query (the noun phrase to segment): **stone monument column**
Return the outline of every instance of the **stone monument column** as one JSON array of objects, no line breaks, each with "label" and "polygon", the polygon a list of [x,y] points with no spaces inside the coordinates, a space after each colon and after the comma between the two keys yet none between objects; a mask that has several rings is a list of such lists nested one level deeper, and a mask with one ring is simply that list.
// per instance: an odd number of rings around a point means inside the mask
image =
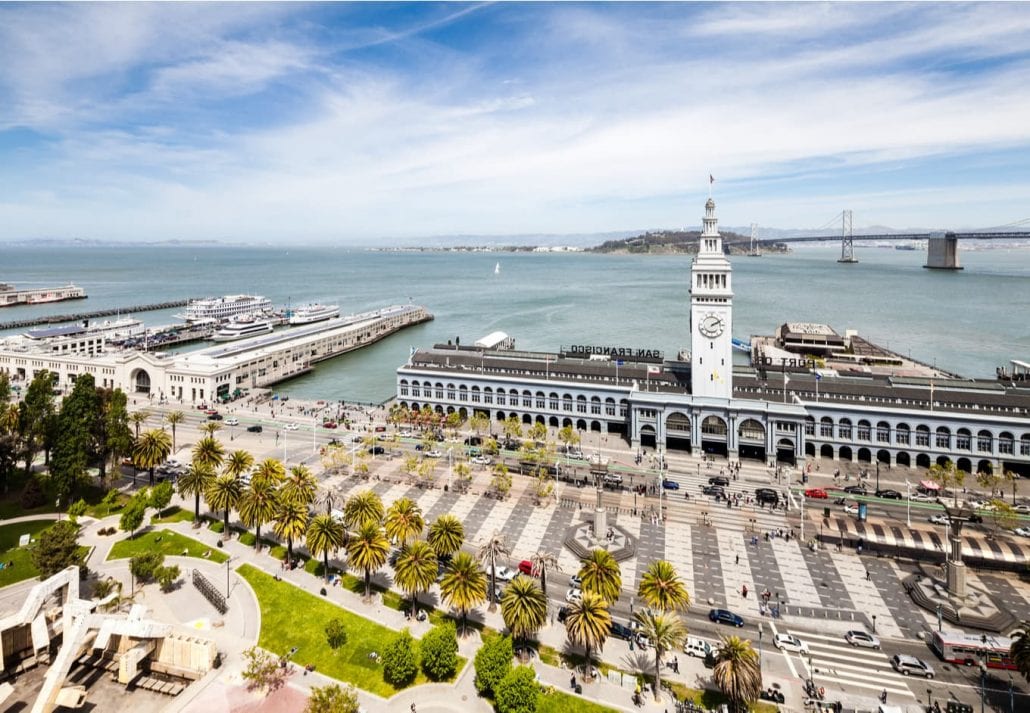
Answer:
[{"label": "stone monument column", "polygon": [[950,551],[947,563],[947,587],[950,594],[955,597],[964,598],[967,592],[965,567],[961,555],[961,531],[964,520],[955,513],[949,512],[949,533]]},{"label": "stone monument column", "polygon": [[603,490],[603,482],[602,478],[599,474],[597,477],[596,502],[594,520],[594,534],[595,540],[600,541],[606,537],[607,531],[607,512],[602,502]]}]

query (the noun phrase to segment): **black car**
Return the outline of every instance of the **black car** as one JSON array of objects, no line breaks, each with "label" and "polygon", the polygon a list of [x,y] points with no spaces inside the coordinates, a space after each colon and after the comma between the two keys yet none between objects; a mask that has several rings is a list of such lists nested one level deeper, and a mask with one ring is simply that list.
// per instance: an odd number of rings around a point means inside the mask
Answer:
[{"label": "black car", "polygon": [[843,490],[843,492],[855,495],[867,495],[867,491],[865,487],[860,485],[852,485],[850,486],[846,486]]},{"label": "black car", "polygon": [[881,498],[898,500],[902,500],[902,494],[898,491],[891,489],[882,489],[876,491],[876,496]]},{"label": "black car", "polygon": [[770,488],[759,488],[755,490],[756,500],[760,503],[770,503],[774,505],[778,504],[779,500],[779,494],[774,490]]},{"label": "black car", "polygon": [[222,415],[217,413],[213,413],[208,415],[208,420],[215,421],[219,421],[223,420],[223,416]]},{"label": "black car", "polygon": [[628,641],[634,638],[635,632],[627,626],[614,621],[611,622],[610,635],[617,638]]},{"label": "black car", "polygon": [[723,487],[719,485],[711,485],[702,487],[702,494],[709,495],[717,497],[721,497],[725,495],[725,491]]},{"label": "black car", "polygon": [[724,609],[712,609],[709,613],[709,618],[711,622],[722,623],[740,627],[744,627],[744,621],[742,617],[734,613]]},{"label": "black car", "polygon": [[385,448],[381,446],[375,446],[368,449],[368,453],[374,455],[381,455],[386,453]]},{"label": "black car", "polygon": [[560,623],[564,623],[567,617],[569,612],[567,607],[561,607],[558,611],[557,619]]},{"label": "black car", "polygon": [[708,479],[709,485],[728,486],[730,484],[730,480],[724,476],[715,476]]},{"label": "black car", "polygon": [[478,446],[482,445],[482,438],[477,436],[470,436],[464,440],[464,445],[469,446]]},{"label": "black car", "polygon": [[967,521],[975,524],[983,523],[983,517],[975,513],[968,514]]},{"label": "black car", "polygon": [[263,429],[262,425],[254,425],[247,427],[246,431],[253,433],[262,433]]}]

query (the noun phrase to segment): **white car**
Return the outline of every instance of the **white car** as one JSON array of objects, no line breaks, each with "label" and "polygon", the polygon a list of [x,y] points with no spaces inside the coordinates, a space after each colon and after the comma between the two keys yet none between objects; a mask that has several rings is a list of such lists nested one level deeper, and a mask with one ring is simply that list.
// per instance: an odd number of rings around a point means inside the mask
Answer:
[{"label": "white car", "polygon": [[909,499],[912,501],[923,502],[932,502],[936,500],[936,496],[931,495],[924,493],[916,492],[912,493]]},{"label": "white car", "polygon": [[788,634],[777,634],[774,638],[774,645],[780,650],[798,653],[809,654],[809,649],[807,644],[795,636]]},{"label": "white car", "polygon": [[408,438],[412,437],[412,432],[408,430],[403,430],[405,431],[400,431],[398,435],[403,438]]},{"label": "white car", "polygon": [[936,514],[929,517],[929,522],[933,524],[943,524],[945,525],[949,523],[949,519],[946,515],[942,514]]},{"label": "white car", "polygon": [[1016,505],[1012,508],[1016,513],[1023,514],[1030,514],[1030,504],[1025,503],[1021,503]]},{"label": "white car", "polygon": [[582,588],[582,579],[578,574],[570,575],[570,585],[574,588]]},{"label": "white car", "polygon": [[492,459],[487,456],[476,456],[471,459],[471,463],[479,465],[489,465],[492,463]]},{"label": "white car", "polygon": [[569,588],[566,594],[565,599],[568,603],[578,602],[582,600],[582,590],[575,588]]},{"label": "white car", "polygon": [[846,504],[843,509],[845,514],[850,514],[857,515],[859,511],[857,504]]},{"label": "white car", "polygon": [[1016,534],[1025,537],[1030,537],[1030,527],[1019,527],[1012,530]]},{"label": "white car", "polygon": [[443,454],[439,451],[435,449],[425,452],[425,457],[432,458],[441,458]]},{"label": "white car", "polygon": [[496,569],[495,576],[497,581],[502,582],[510,582],[519,572],[509,567],[503,566]]},{"label": "white car", "polygon": [[877,637],[862,630],[851,630],[846,633],[844,637],[849,644],[856,647],[879,649],[881,644]]},{"label": "white car", "polygon": [[290,431],[294,431],[299,430],[299,425],[295,423],[289,423],[284,426],[284,430]]},{"label": "white car", "polygon": [[224,420],[224,424],[231,426],[238,426],[240,422],[237,418],[231,417]]}]

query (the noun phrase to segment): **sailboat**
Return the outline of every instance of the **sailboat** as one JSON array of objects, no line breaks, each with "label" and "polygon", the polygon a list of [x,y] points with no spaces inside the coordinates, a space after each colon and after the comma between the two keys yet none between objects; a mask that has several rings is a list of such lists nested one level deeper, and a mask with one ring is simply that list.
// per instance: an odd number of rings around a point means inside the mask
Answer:
[{"label": "sailboat", "polygon": [[499,275],[501,270],[500,269],[500,264],[498,261],[495,265],[494,272],[495,275]]}]

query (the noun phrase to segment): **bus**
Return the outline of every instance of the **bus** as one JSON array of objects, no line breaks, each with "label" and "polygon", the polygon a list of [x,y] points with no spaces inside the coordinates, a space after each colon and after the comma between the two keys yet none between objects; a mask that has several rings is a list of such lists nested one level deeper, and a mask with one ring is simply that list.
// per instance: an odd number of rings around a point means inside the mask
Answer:
[{"label": "bus", "polygon": [[976,636],[957,632],[933,632],[930,644],[932,649],[943,661],[968,666],[974,666],[985,660],[987,668],[1015,670],[1016,666],[1010,656],[1010,647],[1007,640],[989,635]]}]

